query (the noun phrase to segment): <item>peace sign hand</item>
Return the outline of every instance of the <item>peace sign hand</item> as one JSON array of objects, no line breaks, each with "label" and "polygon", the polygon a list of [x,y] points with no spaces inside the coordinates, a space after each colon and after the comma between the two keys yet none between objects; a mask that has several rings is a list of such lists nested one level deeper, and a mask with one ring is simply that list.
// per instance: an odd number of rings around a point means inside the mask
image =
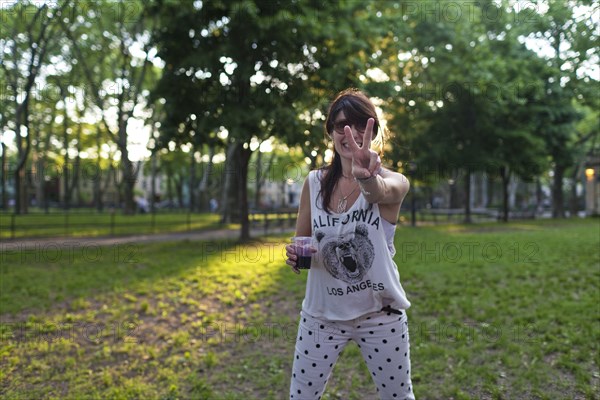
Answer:
[{"label": "peace sign hand", "polygon": [[364,132],[362,146],[359,147],[353,136],[351,127],[347,125],[344,128],[344,133],[348,143],[348,145],[352,153],[352,175],[357,179],[366,179],[375,175],[381,166],[380,158],[376,152],[370,149],[373,134],[374,118],[369,118]]}]

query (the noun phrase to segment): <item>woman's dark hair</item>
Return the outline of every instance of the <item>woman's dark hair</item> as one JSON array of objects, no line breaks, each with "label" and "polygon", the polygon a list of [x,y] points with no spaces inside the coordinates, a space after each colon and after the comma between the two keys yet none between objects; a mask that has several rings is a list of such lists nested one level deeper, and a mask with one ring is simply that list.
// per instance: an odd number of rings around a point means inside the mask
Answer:
[{"label": "woman's dark hair", "polygon": [[[343,111],[346,119],[350,125],[355,124],[365,124],[369,118],[375,118],[375,123],[373,129],[373,138],[377,137],[379,129],[379,122],[374,105],[365,94],[357,89],[346,89],[338,94],[330,106],[325,123],[325,128],[330,137],[334,133],[334,121],[340,111]],[[329,206],[335,186],[342,175],[341,157],[334,147],[334,154],[333,161],[328,165],[322,168],[323,174],[321,181],[321,188],[319,194],[321,197],[324,210],[330,214]]]}]

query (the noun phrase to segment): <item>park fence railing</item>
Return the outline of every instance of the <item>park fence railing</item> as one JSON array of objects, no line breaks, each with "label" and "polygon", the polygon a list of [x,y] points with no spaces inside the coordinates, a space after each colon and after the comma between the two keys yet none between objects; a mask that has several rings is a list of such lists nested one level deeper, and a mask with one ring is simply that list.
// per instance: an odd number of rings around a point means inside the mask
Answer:
[{"label": "park fence railing", "polygon": [[[417,222],[438,224],[447,223],[459,223],[464,222],[466,216],[464,208],[450,209],[440,209],[426,208],[417,210]],[[500,221],[503,216],[502,211],[497,209],[483,208],[475,208],[470,211],[471,221],[475,223],[478,222],[489,222]],[[536,218],[536,214],[534,210],[509,211],[509,219],[513,220],[520,219],[532,219]]]},{"label": "park fence railing", "polygon": [[[186,232],[204,229],[217,229],[226,227],[220,223],[220,215],[213,213],[193,213],[186,211],[176,211],[126,215],[116,212],[99,213],[90,211],[77,210],[72,212],[53,212],[49,213],[37,212],[17,215],[17,214],[0,213],[0,239],[42,238],[55,237],[69,237],[78,236],[83,237],[116,236],[173,232]],[[279,208],[281,209],[253,210],[249,211],[249,220],[252,230],[262,230],[266,234],[278,231],[282,233],[294,229],[297,215],[297,209],[291,208]]]},{"label": "park fence railing", "polygon": [[151,213],[131,215],[126,215],[116,212],[109,212],[101,213],[76,211],[74,212],[13,214],[0,214],[0,238],[5,239],[34,238],[74,236],[88,237],[105,236],[114,236],[171,232],[182,232],[200,229],[215,228],[219,227],[219,216],[215,214],[206,214],[185,212]]},{"label": "park fence railing", "polygon": [[[103,213],[77,211],[73,212],[16,214],[0,213],[0,239],[9,239],[78,236],[85,237],[130,235],[193,231],[203,229],[216,229],[225,227],[220,223],[220,215],[212,213],[193,213],[185,211],[146,213],[147,214],[125,215],[118,212],[107,212]],[[281,208],[277,209],[254,209],[249,211],[249,222],[252,230],[262,230],[265,234],[279,232],[283,233],[294,230],[298,211],[296,208]],[[418,209],[416,213],[416,224],[431,224],[462,223],[465,219],[464,209]],[[494,209],[472,209],[471,214],[471,222],[489,222],[498,221],[502,216],[501,211]],[[511,211],[508,219],[531,219],[537,217],[533,211]],[[399,223],[403,225],[410,222],[410,210],[403,210],[400,216]]]},{"label": "park fence railing", "polygon": [[250,210],[249,215],[249,221],[252,229],[262,229],[266,235],[267,234],[277,229],[282,233],[286,231],[293,230],[295,227],[298,210],[295,208],[281,208],[277,209],[265,209],[267,210],[260,209]]}]

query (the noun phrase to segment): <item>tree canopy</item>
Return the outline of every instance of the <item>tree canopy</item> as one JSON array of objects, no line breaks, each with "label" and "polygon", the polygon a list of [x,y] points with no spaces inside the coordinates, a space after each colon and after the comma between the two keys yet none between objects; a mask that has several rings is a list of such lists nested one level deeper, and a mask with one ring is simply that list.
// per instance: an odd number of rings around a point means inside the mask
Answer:
[{"label": "tree canopy", "polygon": [[[225,210],[237,212],[242,223],[241,239],[248,239],[248,166],[257,143],[276,143],[275,148],[303,149],[310,169],[327,162],[328,146],[323,127],[328,105],[335,93],[350,86],[364,89],[383,111],[391,135],[384,147],[386,165],[407,172],[407,165],[418,166],[410,173],[420,184],[432,184],[435,178],[462,179],[469,213],[470,174],[479,173],[501,176],[505,191],[512,176],[532,181],[551,170],[555,216],[564,214],[563,185],[565,175],[576,176],[585,157],[596,151],[598,130],[582,120],[597,122],[598,92],[598,4],[594,1],[515,2],[510,0],[473,2],[353,1],[334,2],[261,0],[179,2],[174,0],[78,2],[68,0],[45,4],[26,0],[3,7],[0,58],[2,153],[2,204],[6,204],[6,183],[9,171],[15,187],[16,212],[26,211],[26,170],[36,163],[61,162],[65,207],[77,193],[79,168],[88,161],[104,172],[118,164],[121,176],[119,195],[125,212],[133,212],[133,185],[139,173],[138,163],[150,154],[165,160],[152,164],[160,168],[178,167],[193,199],[206,189],[214,156],[223,153],[225,170],[220,176]],[[94,182],[94,200],[100,209],[108,178]],[[131,154],[137,141],[147,142],[147,150],[142,157]],[[208,163],[201,177],[194,171],[199,163]],[[42,180],[35,184],[41,197]],[[9,155],[15,166],[7,167]]]}]

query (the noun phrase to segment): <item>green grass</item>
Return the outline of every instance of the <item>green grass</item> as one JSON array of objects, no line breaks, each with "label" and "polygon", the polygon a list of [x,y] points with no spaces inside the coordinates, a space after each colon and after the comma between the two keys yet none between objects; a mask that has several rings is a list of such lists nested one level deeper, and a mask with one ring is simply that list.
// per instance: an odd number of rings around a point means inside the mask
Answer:
[{"label": "green grass", "polygon": [[[304,294],[305,274],[296,276],[283,264],[284,237],[271,237],[249,244],[187,241],[107,247],[70,252],[47,249],[0,252],[0,396],[9,399],[49,398],[280,399],[287,396],[299,307]],[[565,220],[407,228],[400,228],[396,235],[396,258],[403,284],[412,303],[409,315],[414,389],[418,399],[600,399],[600,288],[600,226],[598,220]],[[376,392],[357,347],[351,344],[343,351],[323,399],[376,399]]]}]

